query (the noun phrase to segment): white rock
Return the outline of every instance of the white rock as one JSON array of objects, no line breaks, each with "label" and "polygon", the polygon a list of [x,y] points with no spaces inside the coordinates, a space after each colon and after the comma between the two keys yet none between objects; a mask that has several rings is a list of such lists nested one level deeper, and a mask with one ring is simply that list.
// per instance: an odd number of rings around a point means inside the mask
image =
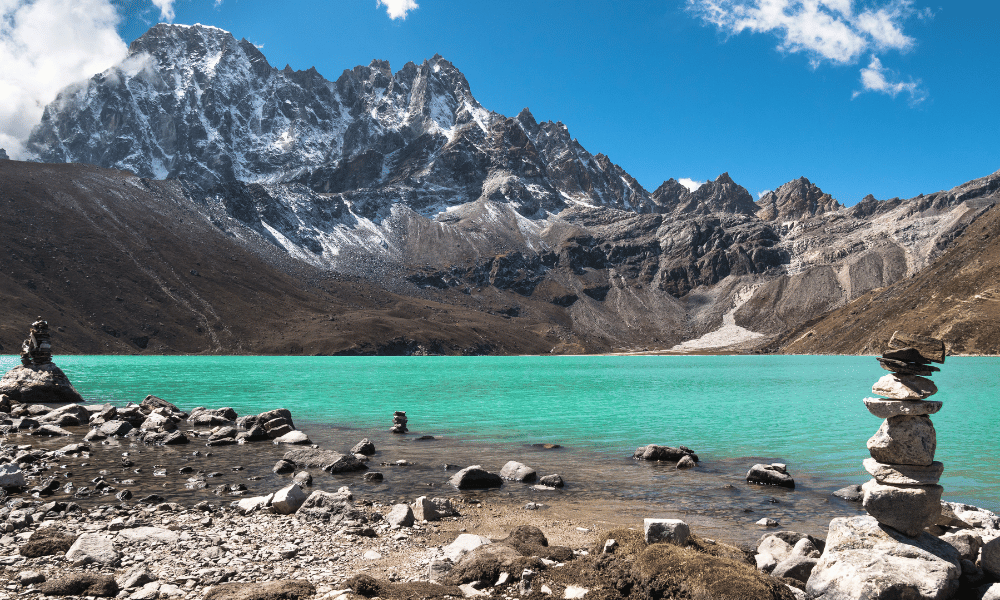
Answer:
[{"label": "white rock", "polygon": [[0,488],[20,488],[25,486],[25,479],[23,473],[16,463],[5,463],[0,466]]},{"label": "white rock", "polygon": [[936,386],[931,380],[921,376],[897,374],[891,373],[880,378],[872,387],[872,392],[890,399],[899,400],[922,400],[937,392]]},{"label": "white rock", "polygon": [[266,496],[253,497],[241,499],[237,504],[237,509],[241,514],[246,515],[261,509],[268,507],[273,499],[274,494],[270,494]]},{"label": "white rock", "polygon": [[366,560],[378,560],[382,558],[382,555],[378,552],[374,550],[369,550],[363,553],[363,558]]},{"label": "white rock", "polygon": [[778,563],[776,559],[771,554],[764,552],[759,552],[754,556],[757,568],[759,570],[766,573],[770,573]]},{"label": "white rock", "polygon": [[293,513],[299,509],[308,497],[298,484],[294,483],[274,493],[271,503],[271,507],[274,512],[285,515]]},{"label": "white rock", "polygon": [[464,597],[471,597],[482,596],[486,595],[485,592],[476,589],[470,584],[463,584],[458,587],[462,592]]},{"label": "white rock", "polygon": [[167,543],[174,544],[178,542],[179,537],[177,533],[170,530],[157,527],[138,527],[136,528],[128,528],[120,530],[117,535],[117,539],[127,542],[150,544],[151,543]]},{"label": "white rock", "polygon": [[438,521],[441,517],[434,503],[424,495],[416,499],[412,506],[412,510],[414,517],[417,521]]},{"label": "white rock", "polygon": [[762,518],[754,524],[761,526],[770,527],[779,527],[779,522],[773,519],[769,518]]},{"label": "white rock", "polygon": [[94,562],[106,565],[112,565],[120,559],[120,555],[110,537],[98,534],[89,533],[80,535],[74,543],[66,553],[66,559],[75,565],[83,565]]},{"label": "white rock", "polygon": [[913,540],[889,528],[882,528],[872,516],[861,516],[849,518],[835,518],[831,522],[824,553],[812,571],[806,586],[807,597],[819,600],[887,600],[906,597],[915,600],[942,600],[952,595],[958,588],[961,568],[957,551],[945,542],[925,533]]},{"label": "white rock", "polygon": [[767,534],[761,541],[757,549],[758,554],[767,554],[773,557],[776,562],[780,562],[787,558],[792,552],[794,547],[790,544],[777,536],[772,534]]},{"label": "white rock", "polygon": [[580,599],[585,597],[589,590],[586,588],[574,585],[570,585],[565,589],[563,598],[568,599]]},{"label": "white rock", "polygon": [[465,533],[460,535],[450,544],[443,548],[444,555],[453,562],[457,562],[461,557],[482,545],[493,543],[489,539],[478,535]]},{"label": "white rock", "polygon": [[309,445],[313,443],[303,431],[293,430],[273,440],[274,445],[286,444],[293,445]]}]

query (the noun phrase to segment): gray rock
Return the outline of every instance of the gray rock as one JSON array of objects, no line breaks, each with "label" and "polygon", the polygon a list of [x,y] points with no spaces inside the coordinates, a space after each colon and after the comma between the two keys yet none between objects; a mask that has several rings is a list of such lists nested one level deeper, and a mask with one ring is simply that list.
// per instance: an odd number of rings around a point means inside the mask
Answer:
[{"label": "gray rock", "polygon": [[367,466],[352,455],[346,455],[335,452],[308,448],[292,449],[285,453],[283,459],[293,461],[299,468],[319,468],[324,471],[332,473],[366,470]]},{"label": "gray rock", "polygon": [[274,439],[273,442],[276,445],[282,444],[293,445],[310,445],[313,443],[304,432],[296,430],[289,432]]},{"label": "gray rock", "polygon": [[148,411],[153,411],[157,409],[165,409],[170,413],[178,413],[182,412],[177,406],[167,401],[153,395],[147,395],[139,404],[140,407],[145,409]]},{"label": "gray rock", "polygon": [[128,421],[120,420],[112,420],[104,423],[98,429],[99,434],[106,437],[117,436],[121,437],[129,433],[134,428]]},{"label": "gray rock", "polygon": [[872,392],[890,399],[901,400],[922,400],[937,392],[936,385],[929,379],[920,376],[891,373],[882,377],[873,385]]},{"label": "gray rock", "polygon": [[437,513],[442,517],[447,517],[458,516],[458,511],[453,506],[449,498],[442,498],[436,497],[431,500],[436,509]]},{"label": "gray rock", "polygon": [[935,524],[940,514],[940,499],[944,489],[940,485],[920,486],[894,486],[882,485],[873,479],[862,486],[864,491],[863,508],[880,523],[888,526],[910,537],[917,537],[929,526]]},{"label": "gray rock", "polygon": [[928,466],[932,464],[936,447],[936,432],[930,419],[926,416],[899,416],[886,419],[876,433],[868,440],[867,445],[871,455],[877,462],[895,465],[917,465]]},{"label": "gray rock", "polygon": [[17,464],[13,463],[0,464],[0,488],[10,490],[19,489],[25,487],[26,483],[23,472]]},{"label": "gray rock", "polygon": [[294,472],[296,468],[296,464],[294,462],[284,459],[279,459],[273,467],[272,472],[276,474],[281,474],[290,473]]},{"label": "gray rock", "polygon": [[940,370],[939,368],[913,362],[883,357],[877,359],[882,368],[888,371],[905,375],[914,375],[927,377]]},{"label": "gray rock", "polygon": [[859,484],[852,484],[854,485],[849,485],[832,492],[832,495],[850,502],[862,502],[863,496],[862,486]]},{"label": "gray rock", "polygon": [[805,585],[808,598],[823,600],[946,600],[957,590],[961,571],[958,554],[950,545],[928,534],[912,539],[890,528],[881,527],[874,518],[866,516],[847,518],[835,518],[831,522],[824,552]]},{"label": "gray rock", "polygon": [[894,400],[882,398],[864,398],[864,404],[871,414],[882,419],[901,415],[914,416],[936,414],[942,407],[944,402],[925,400]]},{"label": "gray rock", "polygon": [[942,462],[934,461],[928,466],[897,464],[889,464],[881,463],[873,458],[868,458],[863,461],[864,468],[875,478],[878,483],[894,485],[930,485],[937,484],[943,472],[944,466]]},{"label": "gray rock", "polygon": [[177,429],[176,425],[172,419],[157,413],[151,413],[143,422],[138,429],[145,431],[150,431],[171,432]]},{"label": "gray rock", "polygon": [[378,472],[368,472],[363,475],[363,480],[369,482],[379,482],[383,481],[384,477],[382,473]]},{"label": "gray rock", "polygon": [[[40,418],[39,421],[53,423],[62,426],[74,426],[88,423],[90,418],[90,413],[85,407],[79,404],[70,404],[53,409]],[[70,420],[63,420],[64,417],[70,417]]]},{"label": "gray rock", "polygon": [[353,506],[353,497],[347,488],[342,488],[334,493],[317,490],[312,492],[296,513],[297,518],[307,520],[316,520],[336,524],[346,521],[366,521],[364,515]]},{"label": "gray rock", "polygon": [[157,544],[161,543],[170,544],[175,544],[179,541],[179,537],[177,533],[171,530],[158,527],[145,526],[145,527],[124,528],[119,531],[116,538],[126,542],[145,544]]},{"label": "gray rock", "polygon": [[776,561],[775,563],[783,561],[791,555],[794,549],[794,545],[783,539],[779,535],[767,534],[762,537],[757,547],[757,554],[765,554],[771,557]]},{"label": "gray rock", "polygon": [[421,496],[414,501],[412,508],[414,519],[418,521],[435,521],[440,520],[441,516],[438,512],[435,504],[425,496]]},{"label": "gray rock", "polygon": [[945,346],[942,340],[926,336],[921,336],[895,331],[888,344],[888,350],[882,354],[886,357],[916,362],[930,362],[943,363],[945,359]]},{"label": "gray rock", "polygon": [[983,538],[977,533],[970,530],[958,530],[960,531],[948,532],[940,536],[940,539],[950,544],[956,549],[963,560],[968,560],[974,562],[979,558],[980,551],[983,546]]},{"label": "gray rock", "polygon": [[105,565],[115,565],[120,558],[120,554],[116,549],[111,538],[100,534],[89,533],[80,535],[74,543],[66,553],[66,559],[75,565],[82,565],[94,562]]},{"label": "gray rock", "polygon": [[454,562],[459,561],[462,557],[483,545],[487,545],[492,543],[490,539],[474,534],[462,533],[453,542],[442,548],[445,557]]},{"label": "gray rock", "polygon": [[73,434],[71,432],[56,425],[50,424],[43,424],[31,432],[31,435],[38,436],[49,437],[68,436]]},{"label": "gray rock", "polygon": [[299,471],[293,478],[293,482],[297,484],[301,487],[311,487],[313,482],[311,474],[307,471]]},{"label": "gray rock", "polygon": [[500,477],[507,480],[527,483],[534,482],[537,478],[537,472],[533,469],[517,461],[508,461],[500,471]]},{"label": "gray rock", "polygon": [[679,519],[644,519],[644,530],[645,540],[647,544],[666,542],[681,546],[685,545],[690,534],[690,530],[688,525]]},{"label": "gray rock", "polygon": [[414,515],[412,510],[409,505],[403,504],[396,504],[384,518],[392,527],[411,527],[414,523]]},{"label": "gray rock", "polygon": [[1000,538],[995,538],[985,543],[981,550],[981,566],[984,571],[995,578],[1000,579]]},{"label": "gray rock", "polygon": [[696,466],[696,463],[691,457],[686,455],[680,459],[677,463],[675,468],[679,470],[685,470],[697,467]]},{"label": "gray rock", "polygon": [[749,483],[763,485],[772,485],[794,489],[795,485],[794,480],[791,476],[772,465],[756,464],[747,472],[746,481]]},{"label": "gray rock", "polygon": [[428,569],[427,573],[428,581],[434,582],[438,582],[450,573],[454,565],[452,561],[445,557],[440,558],[435,558],[430,561],[428,565]]},{"label": "gray rock", "polygon": [[84,401],[63,372],[52,362],[39,365],[16,366],[0,378],[0,394],[7,395],[11,402],[18,402],[26,404],[37,403],[80,403]]},{"label": "gray rock", "polygon": [[770,573],[775,577],[785,577],[797,580],[803,583],[807,582],[812,571],[818,562],[817,558],[793,554],[777,564]]},{"label": "gray rock", "polygon": [[689,456],[697,462],[699,458],[690,449],[683,447],[660,446],[653,444],[637,448],[632,458],[651,461],[665,461],[675,463],[685,456]]},{"label": "gray rock", "polygon": [[[290,433],[295,430],[291,425],[284,423],[276,424],[272,421],[265,424],[266,435],[270,439],[276,439],[286,434]],[[266,427],[270,424],[270,428]]]},{"label": "gray rock", "polygon": [[553,474],[551,475],[543,476],[538,480],[538,484],[547,487],[556,488],[560,488],[565,486],[564,482],[561,476],[557,474]]},{"label": "gray rock", "polygon": [[45,576],[37,571],[26,570],[18,573],[18,580],[23,586],[41,583],[45,581]]},{"label": "gray rock", "polygon": [[374,455],[376,451],[375,445],[366,437],[352,448],[350,452],[353,454],[360,454],[368,456]]},{"label": "gray rock", "polygon": [[499,487],[503,486],[503,480],[499,475],[490,473],[486,471],[479,465],[473,465],[459,471],[449,479],[450,483],[459,489],[485,489]]},{"label": "gray rock", "polygon": [[308,497],[297,484],[294,483],[274,493],[271,503],[271,507],[274,512],[285,515],[294,513],[302,506]]},{"label": "gray rock", "polygon": [[269,495],[243,498],[237,502],[236,509],[240,514],[245,515],[253,513],[264,509],[270,506],[272,499],[273,501],[274,494],[267,494]]}]

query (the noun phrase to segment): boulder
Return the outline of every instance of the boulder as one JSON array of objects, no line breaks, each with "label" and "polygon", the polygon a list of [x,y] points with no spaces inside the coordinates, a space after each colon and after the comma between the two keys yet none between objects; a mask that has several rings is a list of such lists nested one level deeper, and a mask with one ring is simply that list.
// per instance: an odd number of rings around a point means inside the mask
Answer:
[{"label": "boulder", "polygon": [[664,461],[676,463],[685,456],[690,456],[694,461],[698,461],[697,455],[692,451],[684,446],[678,447],[662,446],[652,444],[637,448],[632,458],[650,461]]},{"label": "boulder", "polygon": [[0,489],[9,490],[19,490],[27,485],[24,475],[20,467],[15,463],[0,464]]},{"label": "boulder", "polygon": [[296,513],[297,518],[305,520],[315,520],[337,524],[347,521],[366,521],[364,515],[353,506],[353,495],[344,487],[334,493],[317,490],[312,492]]},{"label": "boulder", "polygon": [[411,527],[414,523],[414,515],[409,505],[403,504],[396,504],[385,517],[385,521],[394,527]]},{"label": "boulder", "polygon": [[499,475],[490,473],[486,471],[479,465],[473,465],[459,471],[449,479],[450,483],[459,489],[484,489],[500,487],[503,485],[503,480]]},{"label": "boulder", "polygon": [[31,432],[31,435],[35,436],[54,437],[72,435],[71,432],[56,425],[50,424],[43,424]]},{"label": "boulder", "polygon": [[284,459],[279,459],[276,463],[272,469],[272,472],[276,474],[283,474],[290,473],[294,472],[296,468],[296,464],[294,462]]},{"label": "boulder", "polygon": [[[48,412],[43,416],[38,419],[42,422],[54,423],[62,426],[74,426],[89,423],[90,417],[89,411],[83,406],[79,404],[69,404],[55,409]],[[69,421],[64,418],[69,416]]]},{"label": "boulder", "polygon": [[890,528],[881,526],[872,516],[861,516],[848,518],[835,518],[831,522],[824,552],[812,572],[806,585],[806,592],[809,598],[821,600],[946,600],[958,589],[961,568],[957,551],[947,543],[925,533],[914,539]]},{"label": "boulder", "polygon": [[40,365],[16,366],[6,373],[0,380],[0,394],[6,395],[12,403],[30,404],[35,403],[80,403],[85,401],[72,385],[65,374],[53,363],[49,362]]},{"label": "boulder", "polygon": [[907,375],[891,373],[880,378],[872,387],[872,393],[891,399],[900,400],[922,400],[936,393],[937,389],[935,384],[929,379],[914,375]]},{"label": "boulder", "polygon": [[360,454],[368,456],[373,456],[376,452],[375,446],[368,438],[364,438],[350,450],[350,454]]},{"label": "boulder", "polygon": [[810,557],[796,554],[793,554],[775,565],[771,572],[771,576],[794,579],[803,583],[807,582],[812,571],[818,562],[817,558]]},{"label": "boulder", "polygon": [[913,362],[926,362],[945,363],[945,346],[943,340],[896,331],[890,339],[887,350],[883,355],[888,358],[898,359]]},{"label": "boulder", "polygon": [[287,445],[310,445],[313,443],[303,431],[294,430],[278,437],[273,440],[273,444],[278,445],[284,444]]},{"label": "boulder", "polygon": [[929,526],[935,524],[940,513],[940,499],[944,489],[940,485],[918,486],[908,486],[882,485],[873,479],[861,486],[864,491],[863,508],[879,522],[911,537],[917,537]]},{"label": "boulder", "polygon": [[882,463],[871,457],[863,461],[864,468],[881,484],[900,485],[930,485],[937,484],[943,472],[944,467],[943,463],[936,461],[927,466],[898,464],[888,464]]},{"label": "boulder", "polygon": [[891,417],[905,415],[914,416],[936,414],[942,407],[944,402],[925,400],[894,400],[882,398],[865,398],[863,401],[866,407],[872,415],[883,419]]},{"label": "boulder", "polygon": [[261,510],[270,506],[274,496],[274,494],[269,494],[265,496],[250,497],[239,500],[236,506],[237,510],[240,514],[245,515]]},{"label": "boulder", "polygon": [[1000,579],[1000,538],[995,538],[985,543],[981,550],[981,566],[984,571],[995,578]]},{"label": "boulder", "polygon": [[771,485],[793,489],[795,486],[794,480],[787,472],[784,468],[774,465],[754,464],[747,473],[746,480],[748,483],[761,485]]},{"label": "boulder", "polygon": [[778,535],[769,534],[762,537],[757,547],[757,555],[764,555],[772,557],[777,562],[783,561],[791,555],[794,548],[793,544],[784,539]]},{"label": "boulder", "polygon": [[681,546],[685,545],[690,534],[690,529],[688,525],[679,519],[644,519],[644,530],[645,540],[647,544],[652,544],[662,542],[667,542]]},{"label": "boulder", "polygon": [[311,487],[313,482],[311,474],[307,471],[300,471],[294,475],[293,482],[297,484],[301,487]]},{"label": "boulder", "polygon": [[274,493],[271,503],[272,510],[276,513],[286,515],[294,513],[303,505],[307,498],[307,496],[297,484],[294,483]]},{"label": "boulder", "polygon": [[438,512],[436,505],[429,499],[425,496],[421,496],[416,499],[412,506],[413,515],[415,520],[420,521],[435,521],[440,520],[441,516]]},{"label": "boulder", "polygon": [[120,437],[125,435],[132,431],[133,427],[128,421],[122,420],[110,420],[101,425],[97,430],[99,434],[105,437],[117,436]]},{"label": "boulder", "polygon": [[500,477],[507,480],[518,482],[530,483],[537,479],[537,472],[533,469],[517,461],[508,461],[503,467],[500,472]]},{"label": "boulder", "polygon": [[119,552],[115,549],[112,539],[104,535],[92,533],[87,533],[79,536],[66,553],[67,560],[74,564],[84,565],[93,562],[105,565],[114,565],[120,558]]},{"label": "boulder", "polygon": [[948,532],[940,536],[941,540],[945,541],[954,547],[958,552],[961,559],[975,562],[979,557],[981,548],[983,547],[983,541],[981,536],[973,531],[969,530],[960,530],[956,531]]},{"label": "boulder", "polygon": [[151,412],[157,409],[163,408],[172,413],[178,413],[182,412],[178,407],[167,401],[152,395],[148,395],[140,402],[139,406],[147,411]]},{"label": "boulder", "polygon": [[324,471],[331,473],[366,470],[367,466],[351,454],[346,455],[335,452],[309,448],[300,448],[287,451],[282,458],[293,462],[300,468],[319,468]]},{"label": "boulder", "polygon": [[679,470],[685,470],[697,467],[695,463],[691,456],[686,455],[680,459],[677,463],[675,468]]},{"label": "boulder", "polygon": [[832,492],[832,495],[850,502],[862,502],[864,493],[860,484],[852,484],[854,485],[849,485]]},{"label": "boulder", "polygon": [[458,511],[453,506],[449,498],[433,498],[431,501],[440,517],[450,517],[459,515]]},{"label": "boulder", "polygon": [[555,488],[559,488],[564,487],[564,482],[561,476],[557,474],[553,474],[551,475],[543,476],[538,480],[538,484],[546,487]]},{"label": "boulder", "polygon": [[139,428],[141,431],[155,431],[170,432],[177,429],[176,425],[172,419],[157,413],[150,413],[148,417],[143,421]]},{"label": "boulder", "polygon": [[936,448],[936,432],[928,416],[897,416],[887,418],[876,433],[868,440],[867,445],[871,455],[877,462],[895,465],[918,465],[929,466],[933,461]]}]

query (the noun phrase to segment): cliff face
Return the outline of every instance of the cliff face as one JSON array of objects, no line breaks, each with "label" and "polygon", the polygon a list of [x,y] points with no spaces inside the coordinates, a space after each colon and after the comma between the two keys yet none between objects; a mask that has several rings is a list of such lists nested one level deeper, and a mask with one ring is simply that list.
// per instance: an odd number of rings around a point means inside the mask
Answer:
[{"label": "cliff face", "polygon": [[[384,60],[346,70],[333,82],[316,72],[273,68],[256,47],[217,28],[160,24],[133,43],[126,61],[57,96],[26,145],[46,162],[85,163],[103,168],[69,168],[1,162],[14,179],[2,182],[9,202],[36,211],[29,216],[7,215],[3,231],[18,262],[46,261],[46,247],[18,245],[23,226],[79,232],[64,243],[70,273],[99,267],[91,293],[120,288],[113,270],[131,264],[145,288],[156,283],[179,320],[169,328],[139,309],[107,313],[119,300],[95,308],[74,293],[67,297],[87,331],[113,330],[107,349],[130,351],[151,349],[122,341],[136,337],[167,351],[257,352],[281,347],[282,313],[310,315],[326,302],[395,317],[354,338],[315,323],[322,352],[374,347],[399,336],[428,342],[454,322],[479,324],[451,333],[455,349],[487,344],[495,352],[666,349],[730,326],[744,329],[755,343],[768,343],[860,297],[918,274],[941,255],[996,198],[995,177],[910,200],[868,198],[847,210],[804,177],[781,186],[755,203],[749,193],[725,173],[693,191],[671,178],[651,193],[605,155],[588,152],[559,121],[538,123],[527,108],[510,118],[481,107],[461,71],[440,56],[393,71]],[[49,302],[29,286],[61,287],[60,274],[35,269],[11,278],[10,296]],[[123,241],[139,234],[119,230],[121,222],[176,249],[122,250]],[[206,279],[183,274],[203,270],[207,260],[227,283],[201,290]],[[446,307],[430,329],[421,328],[424,301]],[[239,267],[214,258],[236,253],[254,258],[254,266]],[[258,336],[237,321],[248,313],[266,334]],[[280,311],[258,307],[260,293],[268,294]],[[65,219],[53,212],[97,214],[102,218]],[[281,290],[298,290],[306,296],[290,301]],[[107,267],[106,253],[119,253],[114,268]],[[317,282],[350,282],[333,290]],[[305,321],[295,336],[312,335]],[[179,322],[198,322],[193,333]],[[386,309],[390,297],[402,307]]]}]

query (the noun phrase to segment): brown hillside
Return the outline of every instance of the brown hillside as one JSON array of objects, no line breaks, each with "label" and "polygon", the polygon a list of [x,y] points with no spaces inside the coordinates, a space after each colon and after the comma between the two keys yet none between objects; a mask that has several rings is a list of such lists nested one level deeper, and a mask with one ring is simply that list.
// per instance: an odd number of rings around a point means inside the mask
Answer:
[{"label": "brown hillside", "polygon": [[366,281],[311,269],[279,252],[264,257],[218,230],[181,192],[177,182],[141,180],[132,174],[76,164],[37,164],[0,159],[0,354],[17,354],[30,322],[39,314],[51,322],[55,354],[207,353],[250,354],[415,353],[547,353],[555,347],[569,351],[585,349],[570,335],[561,332],[557,318],[510,317],[500,314],[510,302],[498,292],[475,298],[478,308],[399,296]]},{"label": "brown hillside", "polygon": [[912,277],[864,295],[844,306],[793,330],[770,345],[766,350],[790,354],[877,354],[896,329],[943,339],[950,354],[1000,354],[1000,209],[995,204],[960,235],[950,248],[928,267]]}]

